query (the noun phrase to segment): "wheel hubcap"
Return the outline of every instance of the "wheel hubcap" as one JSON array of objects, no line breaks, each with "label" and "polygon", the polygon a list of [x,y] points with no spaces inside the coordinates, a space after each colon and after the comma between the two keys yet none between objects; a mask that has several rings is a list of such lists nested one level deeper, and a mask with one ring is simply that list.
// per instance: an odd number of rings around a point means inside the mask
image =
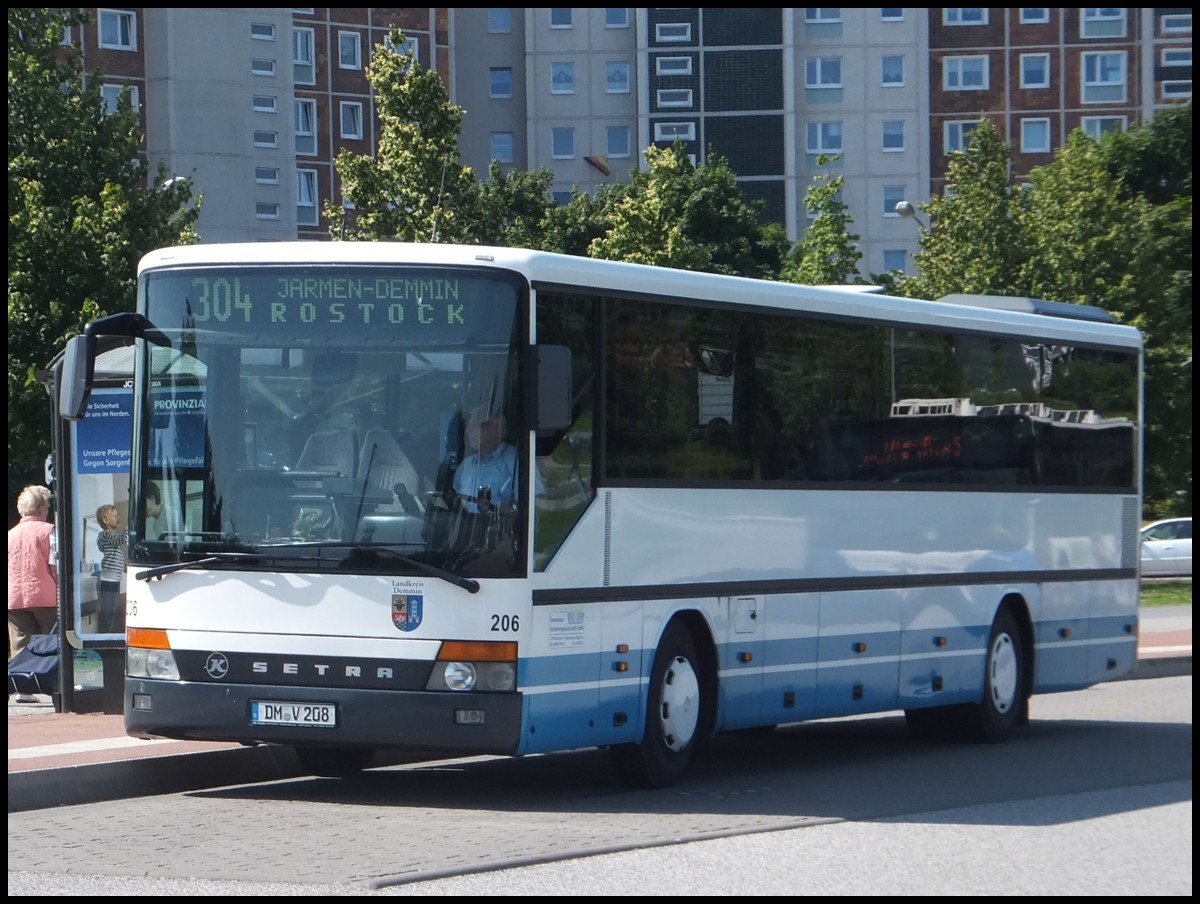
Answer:
[{"label": "wheel hubcap", "polygon": [[1012,637],[1007,634],[1002,634],[995,638],[991,652],[990,665],[990,692],[993,705],[998,712],[1007,713],[1016,702],[1018,683],[1018,656]]},{"label": "wheel hubcap", "polygon": [[676,657],[667,669],[663,682],[660,712],[663,741],[671,751],[679,751],[686,747],[694,736],[699,716],[699,684],[697,675],[690,662],[685,657]]}]

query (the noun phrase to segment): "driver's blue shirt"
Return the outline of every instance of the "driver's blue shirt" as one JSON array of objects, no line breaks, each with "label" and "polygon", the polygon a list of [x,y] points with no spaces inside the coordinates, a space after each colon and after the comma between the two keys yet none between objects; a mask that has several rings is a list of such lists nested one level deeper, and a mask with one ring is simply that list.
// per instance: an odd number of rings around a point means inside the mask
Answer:
[{"label": "driver's blue shirt", "polygon": [[[475,498],[480,487],[488,487],[491,491],[491,503],[495,506],[514,504],[518,487],[517,474],[517,452],[515,447],[507,443],[501,443],[486,457],[480,458],[477,452],[466,458],[457,469],[454,478],[454,489],[461,496]],[[480,510],[474,501],[463,500],[466,511],[476,513]]]}]

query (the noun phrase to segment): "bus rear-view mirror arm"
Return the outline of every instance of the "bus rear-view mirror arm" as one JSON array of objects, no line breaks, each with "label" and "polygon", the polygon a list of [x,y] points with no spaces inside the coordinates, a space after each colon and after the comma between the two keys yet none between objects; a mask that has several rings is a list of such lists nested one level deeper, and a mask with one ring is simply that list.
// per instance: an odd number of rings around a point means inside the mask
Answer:
[{"label": "bus rear-view mirror arm", "polygon": [[59,392],[59,414],[66,420],[79,420],[84,417],[94,380],[97,337],[104,336],[142,338],[156,345],[170,347],[172,343],[166,335],[152,325],[144,315],[132,312],[123,312],[89,322],[83,333],[69,340],[64,354]]}]

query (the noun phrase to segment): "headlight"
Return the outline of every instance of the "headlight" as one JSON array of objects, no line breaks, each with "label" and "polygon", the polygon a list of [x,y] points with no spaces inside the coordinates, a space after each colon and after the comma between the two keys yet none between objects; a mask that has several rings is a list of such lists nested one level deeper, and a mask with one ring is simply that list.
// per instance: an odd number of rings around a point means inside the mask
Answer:
[{"label": "headlight", "polygon": [[128,677],[161,679],[166,680],[179,680],[180,676],[172,651],[159,649],[149,649],[130,647],[127,651],[127,664],[126,669]]},{"label": "headlight", "polygon": [[427,690],[446,690],[462,692],[505,692],[514,690],[516,686],[516,670],[515,663],[505,662],[477,662],[451,661],[439,663],[433,672],[427,685]]},{"label": "headlight", "polygon": [[477,677],[477,671],[473,663],[457,662],[447,662],[444,667],[443,676],[446,685],[450,690],[459,691],[469,691],[475,689]]}]

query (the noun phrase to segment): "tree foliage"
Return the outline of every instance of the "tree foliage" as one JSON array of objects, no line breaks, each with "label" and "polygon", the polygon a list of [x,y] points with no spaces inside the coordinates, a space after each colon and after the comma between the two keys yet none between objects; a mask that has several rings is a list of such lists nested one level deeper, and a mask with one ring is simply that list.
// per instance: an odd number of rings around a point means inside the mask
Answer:
[{"label": "tree foliage", "polygon": [[[803,237],[790,251],[781,271],[781,279],[806,285],[843,285],[863,282],[858,267],[863,255],[857,246],[861,236],[848,231],[853,221],[841,194],[845,180],[844,176],[831,177],[825,172],[816,176],[806,195],[805,206],[811,218]],[[823,155],[818,158],[818,166],[825,167],[837,162],[841,156],[827,157]]]},{"label": "tree foliage", "polygon": [[947,172],[947,192],[918,207],[928,216],[928,226],[920,237],[920,250],[914,258],[920,275],[900,284],[907,295],[935,300],[951,293],[1012,294],[1019,283],[1020,267],[1028,257],[1025,231],[1021,228],[1021,194],[1010,173],[1011,151],[986,119],[973,130],[968,148],[953,154]]},{"label": "tree foliage", "polygon": [[91,319],[134,307],[136,267],[141,255],[157,247],[194,242],[199,204],[193,202],[190,179],[167,180],[169,173],[160,166],[153,174],[138,155],[142,136],[127,94],[115,112],[108,114],[101,98],[99,72],[85,78],[78,50],[59,43],[65,28],[87,21],[83,10],[25,8],[8,10],[9,92],[8,400],[10,501],[28,480],[42,480],[42,465],[50,449],[50,404],[38,375],[72,337]]},{"label": "tree foliage", "polygon": [[327,201],[324,211],[334,239],[464,242],[472,240],[476,226],[476,181],[472,169],[461,164],[459,142],[463,109],[450,103],[444,85],[436,72],[420,65],[409,51],[396,50],[404,46],[403,34],[395,28],[373,55],[366,75],[375,91],[380,137],[376,155],[356,155],[344,149],[334,162],[345,198],[355,206],[351,217],[341,205]]},{"label": "tree foliage", "polygon": [[627,190],[611,195],[603,214],[609,228],[589,245],[588,253],[591,257],[726,274],[768,278],[778,275],[784,246],[776,232],[765,232],[760,221],[760,203],[749,201],[737,187],[735,176],[723,159],[711,153],[707,162],[698,166],[691,163],[679,142],[670,147],[649,146],[644,153],[647,169],[633,171]]}]

